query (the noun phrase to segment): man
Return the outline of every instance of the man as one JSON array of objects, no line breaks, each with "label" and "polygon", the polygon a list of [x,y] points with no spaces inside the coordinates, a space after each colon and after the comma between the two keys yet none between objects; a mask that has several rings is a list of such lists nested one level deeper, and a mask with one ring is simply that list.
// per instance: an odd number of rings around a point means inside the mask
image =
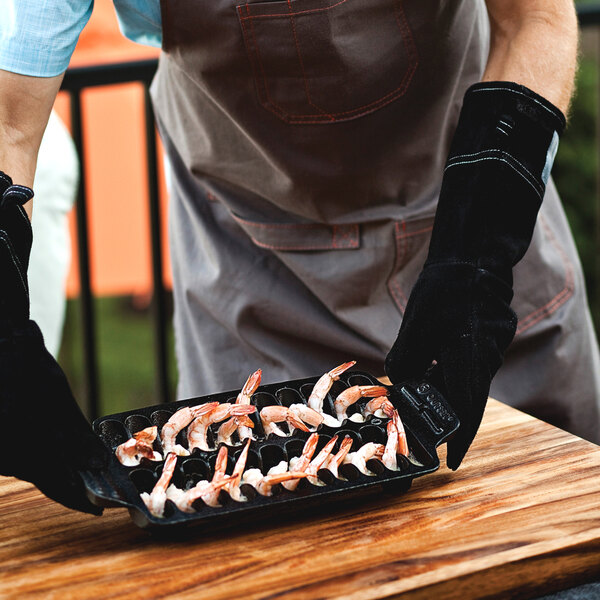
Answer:
[{"label": "man", "polygon": [[[491,391],[497,397],[591,439],[598,440],[598,353],[589,318],[577,257],[555,190],[548,178],[570,99],[576,63],[577,29],[573,3],[567,0],[412,2],[397,0],[287,0],[238,4],[223,0],[203,4],[163,0],[161,16],[163,54],[152,91],[159,125],[174,173],[170,220],[180,397],[233,386],[258,365],[273,380],[320,373],[345,360],[357,358],[360,367],[380,373],[387,353],[386,370],[393,382],[427,376],[442,390],[461,418],[460,433],[449,443],[448,466],[458,468],[479,426],[492,378],[505,358]],[[31,185],[38,143],[75,40],[89,13],[90,1],[13,2],[13,26],[0,55],[0,167],[21,185]],[[156,3],[119,2],[126,30],[135,32],[142,8],[157,35]],[[14,211],[19,189],[8,187],[6,205]],[[60,30],[52,34],[41,7],[51,12]],[[19,252],[5,252],[6,269],[18,283],[11,261]],[[526,257],[515,271],[516,296],[512,306],[513,268],[533,241]],[[35,469],[24,465],[19,474],[37,483]],[[21,390],[3,402],[15,408]],[[402,329],[393,342],[403,312]]]}]

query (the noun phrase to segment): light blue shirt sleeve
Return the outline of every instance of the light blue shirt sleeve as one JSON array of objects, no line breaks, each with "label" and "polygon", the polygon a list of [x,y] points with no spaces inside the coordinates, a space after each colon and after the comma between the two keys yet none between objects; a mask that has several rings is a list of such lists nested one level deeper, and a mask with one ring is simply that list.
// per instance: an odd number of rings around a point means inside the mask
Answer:
[{"label": "light blue shirt sleeve", "polygon": [[[93,0],[0,0],[0,69],[31,76],[49,77],[58,75],[66,70],[80,34],[88,21],[93,7]],[[160,0],[114,0],[121,29],[126,36],[136,42],[153,46],[160,47],[162,39]]]},{"label": "light blue shirt sleeve", "polygon": [[129,39],[137,43],[160,48],[162,44],[162,25],[160,4],[160,0],[114,0],[114,4],[122,33]]},{"label": "light blue shirt sleeve", "polygon": [[2,18],[0,20],[0,68],[6,70],[27,75],[47,77],[58,75],[66,70],[80,33],[90,17],[93,6],[93,0],[0,0]]}]

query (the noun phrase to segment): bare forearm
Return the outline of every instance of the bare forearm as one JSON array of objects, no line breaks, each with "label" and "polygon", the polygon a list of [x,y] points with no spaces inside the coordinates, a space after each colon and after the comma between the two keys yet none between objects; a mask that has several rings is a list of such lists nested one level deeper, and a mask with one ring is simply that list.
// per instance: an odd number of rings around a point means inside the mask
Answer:
[{"label": "bare forearm", "polygon": [[576,69],[578,32],[574,6],[572,0],[487,0],[491,26],[491,38],[490,55],[482,81],[511,81],[524,85],[549,100],[566,114],[572,93]]},{"label": "bare forearm", "polygon": [[39,78],[20,75],[0,70],[0,169],[10,175],[15,183],[32,187],[39,148],[51,110],[62,80],[62,75],[50,78]]}]

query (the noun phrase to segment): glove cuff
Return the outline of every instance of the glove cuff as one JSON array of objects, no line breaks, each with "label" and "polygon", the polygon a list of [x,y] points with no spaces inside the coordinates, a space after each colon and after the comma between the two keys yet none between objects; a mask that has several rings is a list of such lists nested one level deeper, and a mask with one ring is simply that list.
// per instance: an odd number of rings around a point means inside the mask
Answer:
[{"label": "glove cuff", "polygon": [[5,209],[17,205],[21,206],[33,198],[34,194],[33,190],[30,187],[14,184],[12,178],[2,171],[0,171],[0,209]]},{"label": "glove cuff", "polygon": [[562,111],[546,99],[525,86],[513,82],[501,81],[493,81],[489,82],[481,82],[474,84],[468,88],[465,94],[465,103],[469,103],[476,94],[482,94],[494,97],[499,109],[511,110],[515,108],[544,124],[561,135],[566,127],[566,120]]},{"label": "glove cuff", "polygon": [[522,258],[530,243],[550,172],[558,146],[559,136],[565,128],[565,116],[551,103],[526,87],[512,82],[486,82],[475,84],[467,90],[445,170],[427,263],[451,260],[469,263],[494,273],[512,286],[512,267]]},{"label": "glove cuff", "polygon": [[563,113],[546,99],[524,86],[511,82],[485,82],[472,85],[465,94],[462,109],[450,152],[446,169],[457,164],[487,158],[503,158],[516,168],[535,190],[541,202],[558,147],[559,138],[565,128],[566,122]]}]

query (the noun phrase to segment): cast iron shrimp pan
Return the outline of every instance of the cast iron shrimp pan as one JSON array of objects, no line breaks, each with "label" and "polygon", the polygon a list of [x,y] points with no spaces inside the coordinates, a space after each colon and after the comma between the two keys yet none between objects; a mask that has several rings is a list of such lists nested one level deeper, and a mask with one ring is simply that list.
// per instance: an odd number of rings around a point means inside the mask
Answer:
[{"label": "cast iron shrimp pan", "polygon": [[[279,484],[273,488],[274,496],[261,496],[250,485],[242,485],[242,491],[250,500],[244,503],[234,502],[224,490],[220,495],[221,508],[208,507],[199,499],[194,506],[198,511],[191,514],[181,512],[171,501],[167,500],[163,519],[151,515],[140,497],[140,492],[150,492],[159,478],[164,462],[153,462],[144,458],[138,467],[125,467],[113,456],[116,447],[130,438],[132,434],[152,425],[158,426],[159,435],[154,444],[156,450],[162,453],[160,434],[162,427],[177,409],[209,402],[234,402],[240,390],[209,395],[203,397],[153,406],[103,417],[93,423],[94,429],[111,451],[113,457],[107,469],[100,473],[83,473],[90,500],[101,507],[127,507],[135,524],[141,527],[164,531],[190,525],[201,525],[207,529],[285,515],[289,516],[308,510],[314,513],[326,504],[338,502],[384,491],[402,493],[410,488],[413,478],[435,471],[441,465],[435,448],[450,437],[458,427],[459,421],[441,394],[425,381],[407,383],[388,387],[390,400],[398,410],[405,427],[410,453],[409,458],[398,455],[398,471],[388,470],[379,460],[369,460],[367,466],[377,475],[368,477],[352,465],[342,465],[338,471],[347,481],[337,479],[326,469],[319,470],[319,478],[327,485],[315,486],[303,478],[293,493]],[[291,437],[265,436],[258,412],[250,415],[255,424],[254,435],[256,439],[251,444],[245,468],[259,467],[264,474],[281,461],[300,455],[306,440],[310,434],[297,430]],[[339,436],[333,452],[337,451],[346,434],[354,440],[351,452],[367,442],[386,443],[386,426],[389,419],[370,416],[362,424],[347,419],[337,428],[320,425],[317,431],[320,439],[314,457],[335,434]],[[318,377],[261,385],[251,398],[258,410],[273,404],[288,406],[300,402],[305,404]],[[196,449],[190,456],[178,457],[172,482],[182,489],[193,487],[200,480],[211,479],[218,449],[207,452]],[[347,387],[355,385],[382,385],[376,378],[365,372],[347,371],[332,387],[324,402],[324,410],[334,416],[333,399]],[[227,473],[231,473],[243,446],[239,444],[228,447],[228,464]],[[370,399],[366,397],[348,409],[349,417]],[[187,448],[186,428],[177,436],[177,442]],[[214,443],[219,422],[209,430],[208,441]]]}]

